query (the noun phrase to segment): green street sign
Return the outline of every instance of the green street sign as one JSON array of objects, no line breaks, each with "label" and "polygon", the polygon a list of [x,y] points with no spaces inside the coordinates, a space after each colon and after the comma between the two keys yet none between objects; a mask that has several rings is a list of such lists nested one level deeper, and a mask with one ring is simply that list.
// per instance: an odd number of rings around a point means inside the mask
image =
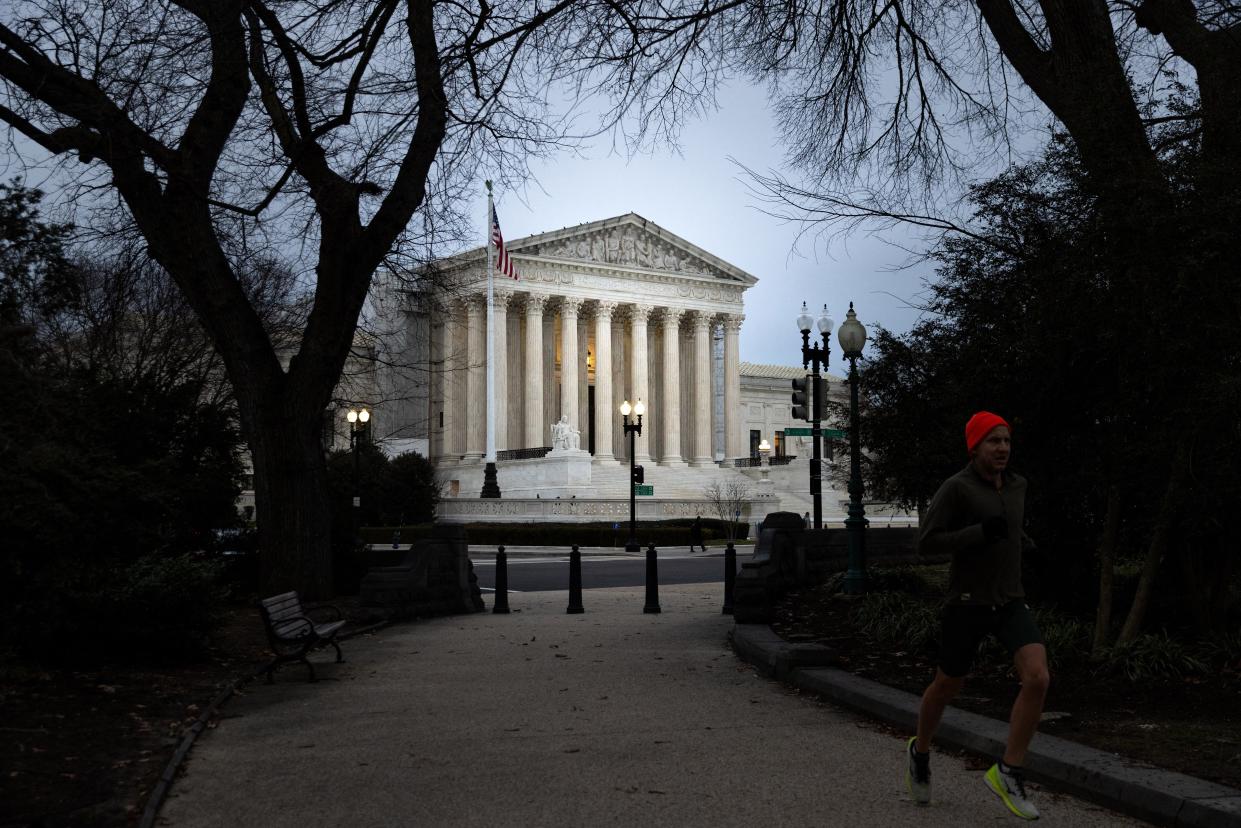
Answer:
[{"label": "green street sign", "polygon": [[653,496],[654,492],[653,484],[649,485],[635,485],[635,494],[639,496]]},{"label": "green street sign", "polygon": [[[800,427],[791,427],[784,430],[785,437],[808,437],[812,436],[812,428]],[[840,429],[834,429],[822,428],[820,431],[823,437],[829,439],[843,439],[845,435],[844,431]]]}]

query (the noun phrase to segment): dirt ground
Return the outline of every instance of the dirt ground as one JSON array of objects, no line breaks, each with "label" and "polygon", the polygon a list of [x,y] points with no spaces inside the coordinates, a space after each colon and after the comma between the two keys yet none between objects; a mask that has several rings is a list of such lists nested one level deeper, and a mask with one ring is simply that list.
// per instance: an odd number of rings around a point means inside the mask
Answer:
[{"label": "dirt ground", "polygon": [[[1142,684],[1117,675],[1101,675],[1089,665],[1054,668],[1041,731],[1171,770],[1241,788],[1241,670],[1233,669],[1210,678]],[[822,587],[788,594],[779,608],[774,630],[789,641],[822,643],[837,651],[843,668],[876,681],[920,695],[935,671],[931,655],[884,647],[856,631],[849,617],[854,604]],[[957,707],[1006,721],[1017,690],[1016,680],[1007,668],[999,667],[971,676],[956,703]]]},{"label": "dirt ground", "polygon": [[167,668],[116,666],[84,672],[31,668],[9,663],[0,666],[0,826],[54,828],[61,826],[121,826],[138,824],[151,791],[186,730],[224,687],[266,662],[269,656],[256,608],[230,606],[203,663]]}]

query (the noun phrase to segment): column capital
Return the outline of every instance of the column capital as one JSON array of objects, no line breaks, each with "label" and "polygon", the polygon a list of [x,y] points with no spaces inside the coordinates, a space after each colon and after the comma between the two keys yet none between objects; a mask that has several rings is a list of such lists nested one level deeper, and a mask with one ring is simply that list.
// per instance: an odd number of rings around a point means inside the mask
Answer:
[{"label": "column capital", "polygon": [[603,300],[597,300],[595,303],[595,313],[597,318],[610,319],[619,305],[617,301]]},{"label": "column capital", "polygon": [[715,318],[712,312],[700,310],[687,311],[690,324],[695,331],[702,329],[709,329]]},{"label": "column capital", "polygon": [[727,333],[739,333],[745,318],[744,314],[727,314],[720,317]]},{"label": "column capital", "polygon": [[500,308],[507,309],[510,302],[516,294],[513,290],[505,288],[495,288],[493,291],[493,300],[495,308]]},{"label": "column capital", "polygon": [[665,307],[660,309],[660,321],[665,328],[678,327],[681,319],[686,312],[686,310],[682,308]]},{"label": "column capital", "polygon": [[654,306],[639,304],[633,304],[629,306],[629,314],[631,321],[641,321],[644,323],[648,321],[654,310]]},{"label": "column capital", "polygon": [[580,298],[567,296],[562,298],[560,305],[560,312],[562,316],[578,316],[584,300]]},{"label": "column capital", "polygon": [[486,292],[479,292],[477,293],[470,293],[461,297],[460,302],[462,307],[468,312],[486,312]]},{"label": "column capital", "polygon": [[525,311],[527,315],[541,315],[550,297],[543,294],[525,293]]}]

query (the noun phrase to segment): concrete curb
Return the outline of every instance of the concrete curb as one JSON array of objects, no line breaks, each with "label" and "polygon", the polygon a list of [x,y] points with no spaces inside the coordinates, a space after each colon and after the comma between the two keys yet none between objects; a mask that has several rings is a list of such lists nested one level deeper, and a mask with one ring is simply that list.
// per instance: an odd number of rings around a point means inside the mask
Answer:
[{"label": "concrete curb", "polygon": [[[1161,825],[1201,828],[1238,828],[1241,824],[1241,790],[1146,765],[1053,736],[1039,734],[1028,753],[1025,768],[1031,778],[1051,788],[1093,800],[1121,812]],[[736,624],[732,634],[733,645],[739,656],[766,674],[911,732],[916,725],[919,697],[829,666],[835,663],[834,652],[821,645],[788,643],[763,624]],[[949,707],[935,738],[943,744],[991,758],[1002,752],[1007,735],[1007,723]]]}]

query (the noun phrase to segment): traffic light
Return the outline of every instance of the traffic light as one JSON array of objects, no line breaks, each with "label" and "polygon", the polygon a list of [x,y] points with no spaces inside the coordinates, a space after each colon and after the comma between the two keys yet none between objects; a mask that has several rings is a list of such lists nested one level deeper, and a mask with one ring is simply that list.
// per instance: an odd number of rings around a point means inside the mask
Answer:
[{"label": "traffic light", "polygon": [[644,467],[640,465],[633,466],[632,477],[632,483],[636,485],[640,485],[644,483]]},{"label": "traffic light", "polygon": [[808,394],[809,377],[791,379],[793,391],[791,398],[793,404],[792,411],[792,417],[796,420],[810,420],[810,400]]}]

